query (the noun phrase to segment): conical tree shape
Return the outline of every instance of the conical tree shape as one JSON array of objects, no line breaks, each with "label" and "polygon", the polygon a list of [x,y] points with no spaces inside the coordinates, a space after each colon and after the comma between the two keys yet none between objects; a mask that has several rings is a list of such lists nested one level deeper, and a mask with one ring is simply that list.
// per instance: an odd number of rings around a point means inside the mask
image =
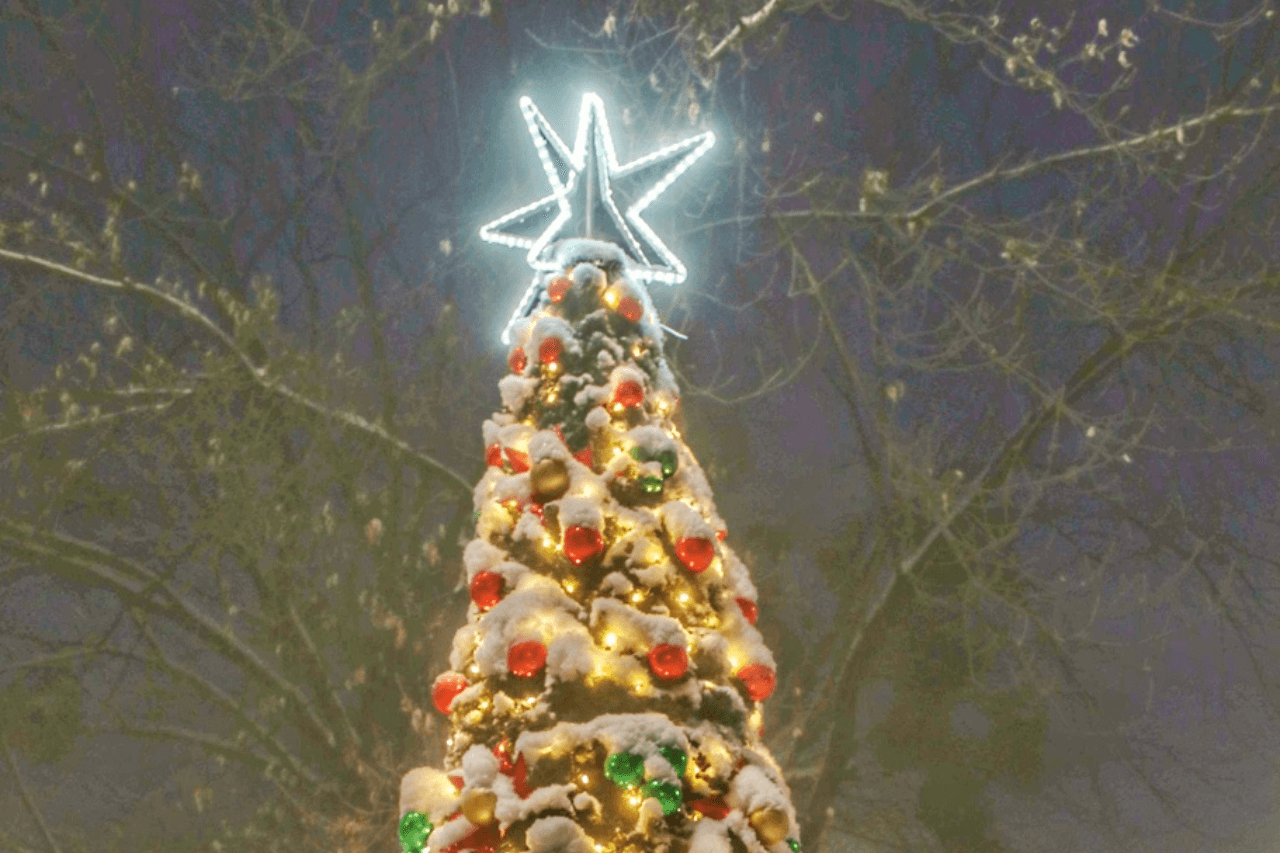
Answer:
[{"label": "conical tree shape", "polygon": [[728,543],[705,476],[673,422],[678,390],[662,355],[662,329],[644,286],[627,278],[627,257],[612,244],[574,239],[561,244],[556,256],[562,270],[544,278],[533,312],[513,328],[509,374],[499,384],[504,410],[483,424],[488,468],[475,489],[476,535],[463,552],[472,598],[467,621],[454,638],[449,671],[436,678],[433,697],[452,725],[444,771],[416,768],[401,781],[401,842],[408,852],[483,850],[541,853],[790,853],[799,849],[796,819],[780,769],[760,739],[760,707],[774,688],[774,662],[755,627],[756,590]]}]

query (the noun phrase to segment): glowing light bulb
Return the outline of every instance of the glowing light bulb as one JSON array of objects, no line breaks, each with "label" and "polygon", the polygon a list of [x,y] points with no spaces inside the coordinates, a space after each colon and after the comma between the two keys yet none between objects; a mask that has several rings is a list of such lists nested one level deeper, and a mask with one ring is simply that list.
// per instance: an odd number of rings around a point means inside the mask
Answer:
[{"label": "glowing light bulb", "polygon": [[583,785],[589,784],[589,777],[585,774],[580,775],[580,779]]},{"label": "glowing light bulb", "polygon": [[620,299],[618,292],[615,289],[611,288],[606,291],[603,298],[607,306],[611,308],[616,308]]},{"label": "glowing light bulb", "polygon": [[480,672],[478,665],[473,662],[468,668],[468,672],[473,675],[478,675]]},{"label": "glowing light bulb", "polygon": [[612,406],[612,411],[615,413],[620,413],[624,410],[624,406],[620,403],[614,403]]},{"label": "glowing light bulb", "polygon": [[577,588],[576,583],[572,580],[566,580],[564,584],[564,588],[567,592],[571,594],[575,592]]},{"label": "glowing light bulb", "polygon": [[604,636],[604,642],[606,649],[612,649],[617,642],[618,639],[615,633],[609,632]]},{"label": "glowing light bulb", "polygon": [[688,593],[683,591],[678,594],[677,599],[682,604],[689,602],[690,597]]},{"label": "glowing light bulb", "polygon": [[630,600],[634,603],[638,603],[642,601],[644,596],[642,592],[638,590],[631,593]]},{"label": "glowing light bulb", "polygon": [[541,544],[546,548],[550,548],[554,546],[554,541],[549,535],[545,535],[542,537]]}]

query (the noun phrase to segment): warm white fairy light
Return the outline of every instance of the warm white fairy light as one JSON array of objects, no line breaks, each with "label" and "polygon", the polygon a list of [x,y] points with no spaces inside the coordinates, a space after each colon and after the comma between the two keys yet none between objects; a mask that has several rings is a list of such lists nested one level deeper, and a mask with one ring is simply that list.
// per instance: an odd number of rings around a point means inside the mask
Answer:
[{"label": "warm white fairy light", "polygon": [[[557,270],[556,263],[547,250],[555,240],[583,235],[564,233],[577,205],[584,208],[591,190],[581,179],[593,160],[597,177],[596,199],[621,237],[622,247],[634,260],[628,275],[638,281],[656,281],[671,285],[682,283],[688,275],[685,266],[643,219],[645,209],[714,144],[714,134],[709,131],[690,137],[624,165],[619,165],[601,98],[592,92],[583,96],[573,150],[569,149],[528,96],[522,97],[518,103],[553,193],[482,226],[479,236],[489,242],[526,250],[526,262],[537,272],[501,335],[503,343],[509,345],[512,324],[532,311],[545,273]],[[668,167],[622,213],[614,201],[614,186],[643,171],[662,166]],[[552,220],[535,236],[519,233],[550,215]]]}]

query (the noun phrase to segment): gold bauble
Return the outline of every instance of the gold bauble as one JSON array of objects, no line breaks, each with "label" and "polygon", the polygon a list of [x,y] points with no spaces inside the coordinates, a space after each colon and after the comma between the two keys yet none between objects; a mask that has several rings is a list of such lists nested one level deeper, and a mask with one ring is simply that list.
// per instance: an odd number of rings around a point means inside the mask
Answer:
[{"label": "gold bauble", "polygon": [[536,496],[543,501],[554,500],[560,497],[567,491],[569,484],[568,472],[564,462],[554,458],[548,458],[540,461],[532,466],[530,473],[530,482]]},{"label": "gold bauble", "polygon": [[750,816],[750,824],[763,844],[767,846],[779,842],[786,837],[790,827],[789,819],[785,811],[774,806],[755,810]]},{"label": "gold bauble", "polygon": [[493,821],[497,799],[496,793],[488,790],[477,789],[469,791],[462,797],[461,810],[468,821],[477,826],[487,825]]}]

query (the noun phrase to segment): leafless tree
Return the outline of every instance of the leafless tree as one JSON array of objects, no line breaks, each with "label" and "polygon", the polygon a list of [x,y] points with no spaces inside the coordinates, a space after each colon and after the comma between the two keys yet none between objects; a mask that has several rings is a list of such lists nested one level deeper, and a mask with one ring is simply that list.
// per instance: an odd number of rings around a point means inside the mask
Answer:
[{"label": "leafless tree", "polygon": [[[877,3],[636,3],[634,14],[669,13],[686,62],[663,66],[689,98],[731,106],[738,83],[765,68],[784,81],[790,53],[811,49],[787,29],[824,19],[843,29],[869,28],[903,49],[860,125],[865,148],[842,156],[787,152],[809,160],[739,181],[742,216],[705,227],[737,228],[760,207],[774,242],[756,247],[756,273],[722,282],[718,305],[741,304],[738,328],[773,327],[790,301],[795,326],[791,339],[761,345],[754,377],[739,370],[702,393],[725,404],[752,405],[815,367],[845,406],[850,439],[831,463],[859,478],[846,535],[821,554],[840,617],[792,672],[798,699],[774,730],[789,741],[808,849],[1000,849],[986,793],[1062,785],[1059,797],[1103,829],[1117,786],[1142,788],[1169,821],[1215,838],[1201,802],[1234,796],[1221,771],[1254,756],[1248,739],[1235,740],[1225,760],[1186,747],[1151,706],[1172,646],[1203,634],[1222,644],[1221,662],[1244,667],[1236,699],[1265,706],[1251,719],[1275,726],[1277,682],[1266,661],[1276,639],[1274,508],[1277,298],[1277,17],[1271,3],[1200,6],[882,1]],[[736,124],[743,161],[764,162],[778,127],[829,118],[779,84]],[[955,111],[962,96],[970,113],[1010,129],[1001,136],[974,122],[939,140],[920,129],[936,111]],[[862,724],[848,712],[888,683],[891,709]],[[758,542],[762,555],[775,557],[795,533],[776,529]],[[739,346],[698,356],[748,364]],[[1100,782],[1107,761],[1127,765],[1120,782]],[[1116,846],[1133,843],[1132,829],[1112,825]],[[1094,783],[1090,795],[1066,794],[1079,779]],[[757,203],[742,186],[764,187]]]}]

